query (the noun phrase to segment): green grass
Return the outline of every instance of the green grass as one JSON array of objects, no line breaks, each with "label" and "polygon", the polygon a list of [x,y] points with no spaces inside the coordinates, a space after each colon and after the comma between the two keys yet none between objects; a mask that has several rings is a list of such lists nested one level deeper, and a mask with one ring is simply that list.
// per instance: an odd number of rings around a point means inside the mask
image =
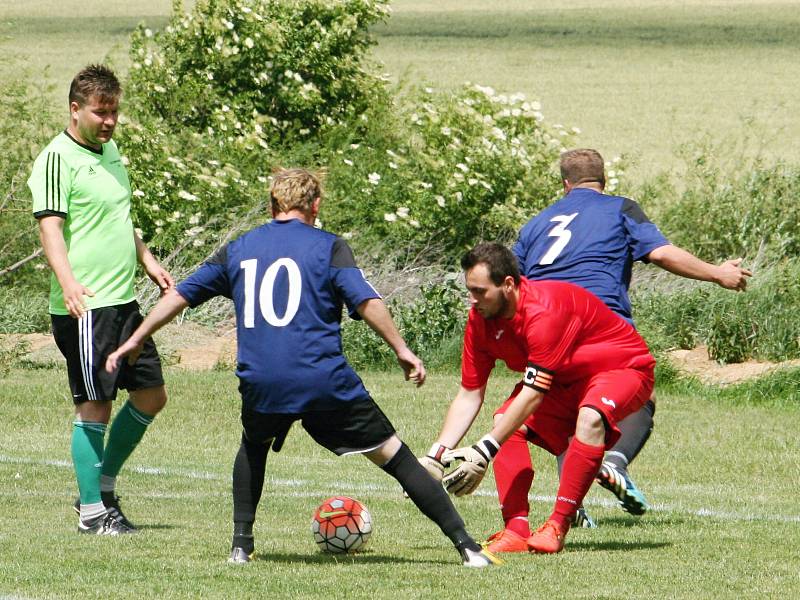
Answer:
[{"label": "green grass", "polygon": [[[68,450],[70,411],[63,370],[19,370],[2,380],[0,440],[0,595],[30,598],[241,598],[264,597],[320,598],[427,597],[457,598],[496,597],[645,598],[794,597],[800,594],[800,515],[796,500],[796,477],[800,456],[796,439],[797,407],[730,406],[718,398],[660,390],[656,432],[634,471],[655,507],[641,520],[626,516],[599,487],[590,492],[587,505],[602,528],[571,531],[565,551],[557,556],[512,556],[501,570],[465,573],[442,535],[403,498],[392,480],[361,457],[337,458],[316,446],[299,427],[293,430],[283,451],[269,457],[267,482],[256,529],[259,560],[243,568],[226,565],[230,528],[230,470],[239,437],[236,379],[229,373],[168,373],[169,404],[129,462],[118,485],[127,514],[143,529],[139,535],[115,539],[77,536],[71,504],[75,491]],[[365,381],[412,449],[422,451],[434,439],[444,410],[457,386],[457,377],[436,375],[420,391],[401,383],[400,376],[366,373]],[[332,494],[350,494],[364,501],[373,513],[376,530],[364,553],[338,559],[318,552],[309,531],[310,516],[319,501]],[[480,537],[498,529],[499,519],[491,476],[474,496],[456,501],[471,531]],[[533,458],[539,470],[532,492],[532,519],[537,523],[548,515],[555,490],[554,460],[536,449]],[[487,405],[496,407],[514,380],[501,375],[490,383]],[[487,427],[488,409],[468,439],[476,438]]]},{"label": "green grass", "polygon": [[553,2],[515,2],[494,5],[450,0],[432,3],[399,0],[389,23],[376,30],[380,41],[376,54],[393,76],[405,76],[411,81],[428,80],[438,87],[453,87],[467,80],[509,91],[521,91],[541,101],[546,119],[583,130],[577,141],[609,155],[626,154],[635,161],[631,174],[648,176],[678,164],[673,150],[704,132],[716,140],[738,138],[751,118],[758,122],[751,131],[767,144],[766,156],[800,159],[800,116],[793,108],[797,83],[786,75],[800,57],[800,6],[797,2],[753,3],[610,1],[573,3]]}]

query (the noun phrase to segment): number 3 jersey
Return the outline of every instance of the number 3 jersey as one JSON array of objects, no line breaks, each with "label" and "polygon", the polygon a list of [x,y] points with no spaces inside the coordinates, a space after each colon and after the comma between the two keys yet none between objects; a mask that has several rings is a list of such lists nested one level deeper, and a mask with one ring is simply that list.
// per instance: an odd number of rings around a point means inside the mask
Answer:
[{"label": "number 3 jersey", "polygon": [[521,273],[530,279],[538,280],[549,279],[572,282],[594,293],[614,311],[632,323],[631,308],[628,292],[631,277],[632,263],[639,260],[645,261],[648,254],[656,248],[670,244],[656,225],[650,222],[637,203],[627,198],[603,194],[588,188],[574,188],[566,196],[531,219],[522,229],[513,250],[518,259]]},{"label": "number 3 jersey", "polygon": [[237,369],[244,408],[264,413],[300,413],[305,411],[335,409],[340,402],[367,399],[368,394],[360,378],[347,363],[342,351],[340,328],[343,305],[347,306],[350,317],[360,319],[356,309],[363,302],[380,296],[357,267],[349,246],[335,235],[312,227],[296,219],[281,221],[274,220],[247,233],[228,244],[177,287],[178,293],[193,307],[217,295],[233,298],[236,316],[238,342]]},{"label": "number 3 jersey", "polygon": [[517,307],[512,319],[486,319],[474,308],[470,310],[465,333],[462,360],[462,386],[467,389],[478,389],[485,385],[497,359],[503,360],[511,370],[524,373],[523,383],[545,393],[553,385],[566,386],[604,372],[620,369],[638,369],[652,372],[655,362],[644,341],[631,325],[617,316],[595,295],[574,284],[555,281],[531,281],[521,277]]}]

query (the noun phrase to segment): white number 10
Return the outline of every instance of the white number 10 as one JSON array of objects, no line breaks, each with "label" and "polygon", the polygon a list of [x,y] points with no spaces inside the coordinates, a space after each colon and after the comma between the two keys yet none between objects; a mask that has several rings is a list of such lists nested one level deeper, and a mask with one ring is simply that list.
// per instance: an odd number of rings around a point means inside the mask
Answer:
[{"label": "white number 10", "polygon": [[[291,258],[281,258],[270,265],[265,272],[259,289],[258,300],[261,314],[267,323],[276,327],[283,327],[290,323],[298,311],[301,295],[302,279],[299,267]],[[242,260],[239,267],[244,270],[244,294],[245,298],[244,307],[244,324],[246,328],[255,328],[255,300],[256,276],[258,263],[257,259]],[[288,298],[286,308],[282,317],[278,317],[275,312],[273,300],[273,291],[276,277],[281,268],[285,268],[288,276]]]},{"label": "white number 10", "polygon": [[560,223],[549,231],[548,236],[558,238],[552,245],[539,262],[540,265],[549,265],[553,263],[571,239],[572,232],[565,229],[578,214],[577,212],[569,215],[562,215],[554,217],[549,221]]}]

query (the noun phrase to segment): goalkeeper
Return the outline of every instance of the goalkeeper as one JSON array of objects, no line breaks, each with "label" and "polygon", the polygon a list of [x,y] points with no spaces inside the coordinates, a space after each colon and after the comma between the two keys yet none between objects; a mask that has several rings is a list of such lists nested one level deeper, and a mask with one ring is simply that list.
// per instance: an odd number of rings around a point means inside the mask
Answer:
[{"label": "goalkeeper", "polygon": [[[461,387],[448,410],[439,438],[421,462],[436,478],[444,475],[444,464],[461,461],[458,467],[442,479],[447,490],[458,496],[474,492],[503,442],[519,430],[531,442],[558,456],[567,451],[552,516],[525,542],[530,552],[559,553],[574,517],[602,462],[605,450],[613,446],[620,434],[617,423],[643,406],[652,393],[654,361],[641,337],[630,324],[616,316],[601,300],[581,287],[565,282],[528,280],[520,276],[516,257],[501,244],[485,243],[477,246],[462,258],[471,305],[464,338]],[[473,446],[451,450],[466,434],[483,404],[487,381],[498,358],[523,376],[502,408],[496,412],[493,430]]]}]

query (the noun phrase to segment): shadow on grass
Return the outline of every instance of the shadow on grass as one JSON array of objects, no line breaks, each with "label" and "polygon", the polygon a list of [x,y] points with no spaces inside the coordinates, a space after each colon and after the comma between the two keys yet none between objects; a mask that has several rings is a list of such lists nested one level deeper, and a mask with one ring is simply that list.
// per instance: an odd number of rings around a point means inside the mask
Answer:
[{"label": "shadow on grass", "polygon": [[414,559],[405,558],[395,555],[389,555],[362,553],[337,555],[320,553],[311,555],[305,554],[256,552],[253,564],[257,565],[261,563],[266,566],[270,563],[302,563],[310,565],[361,564],[396,564],[401,563],[410,564],[449,565],[461,563],[454,556],[452,561],[440,560]]},{"label": "shadow on grass", "polygon": [[636,542],[614,541],[576,541],[572,540],[567,543],[565,550],[577,550],[594,551],[598,550],[611,551],[650,550],[660,549],[674,545],[669,542]]},{"label": "shadow on grass", "polygon": [[147,530],[171,530],[178,528],[174,525],[168,524],[150,524],[146,525],[138,524],[135,529],[142,531]]},{"label": "shadow on grass", "polygon": [[685,517],[672,515],[668,516],[661,516],[653,514],[644,521],[637,517],[625,516],[605,517],[597,520],[597,523],[600,528],[606,527],[625,528],[629,528],[645,526],[651,527],[656,526],[663,526],[682,525],[692,519]]}]

